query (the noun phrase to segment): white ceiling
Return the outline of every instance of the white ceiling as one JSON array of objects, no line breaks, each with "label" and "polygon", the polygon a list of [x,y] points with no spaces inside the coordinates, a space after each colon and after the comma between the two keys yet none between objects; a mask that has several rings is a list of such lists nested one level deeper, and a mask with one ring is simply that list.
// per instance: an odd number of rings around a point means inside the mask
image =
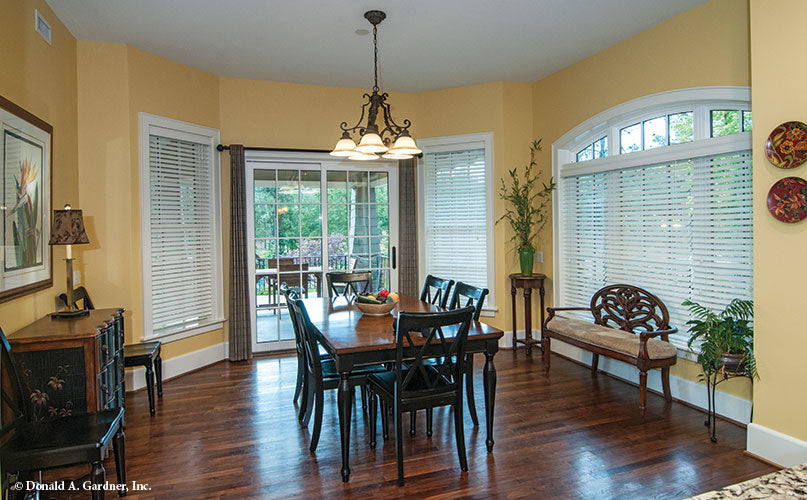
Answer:
[{"label": "white ceiling", "polygon": [[[362,15],[366,10],[375,9],[386,11],[387,19],[379,25],[380,85],[383,90],[418,92],[502,80],[532,82],[700,4],[706,0],[256,0],[46,0],[77,39],[122,43],[222,76],[336,86],[368,88],[372,86],[372,35],[358,35],[355,30],[372,28]],[[668,47],[658,47],[660,58]]]}]

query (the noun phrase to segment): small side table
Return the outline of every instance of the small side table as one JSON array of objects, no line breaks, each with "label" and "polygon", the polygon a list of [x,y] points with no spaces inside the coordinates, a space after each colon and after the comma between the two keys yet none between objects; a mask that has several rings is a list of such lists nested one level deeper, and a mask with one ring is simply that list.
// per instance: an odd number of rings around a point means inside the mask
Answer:
[{"label": "small side table", "polygon": [[[543,332],[540,340],[533,339],[531,322],[532,318],[532,302],[531,298],[533,289],[538,289],[540,298],[541,329],[542,328],[545,316],[545,311],[544,302],[545,292],[544,283],[546,276],[542,274],[521,275],[517,273],[509,275],[511,283],[512,310],[513,324],[513,350],[515,351],[519,342],[525,344],[527,354],[531,355],[532,344],[539,344],[543,352]],[[525,305],[525,340],[517,339],[516,296],[518,287],[523,289]]]}]

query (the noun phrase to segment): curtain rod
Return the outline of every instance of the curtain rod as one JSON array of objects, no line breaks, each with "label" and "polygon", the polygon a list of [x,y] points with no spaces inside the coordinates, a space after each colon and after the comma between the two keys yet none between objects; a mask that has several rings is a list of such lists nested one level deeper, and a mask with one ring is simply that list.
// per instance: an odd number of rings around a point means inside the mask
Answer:
[{"label": "curtain rod", "polygon": [[[287,148],[259,147],[246,147],[245,145],[244,150],[247,151],[261,151],[294,152],[317,153],[329,153],[331,150],[313,149]],[[231,149],[229,145],[224,145],[220,144],[215,148],[220,152]]]},{"label": "curtain rod", "polygon": [[[330,153],[330,150],[314,149],[286,148],[260,147],[246,147],[245,145],[244,150],[247,151],[265,151],[288,152],[320,153]],[[231,149],[229,145],[218,144],[216,148],[219,152]],[[424,155],[421,153],[413,156],[420,158]]]}]

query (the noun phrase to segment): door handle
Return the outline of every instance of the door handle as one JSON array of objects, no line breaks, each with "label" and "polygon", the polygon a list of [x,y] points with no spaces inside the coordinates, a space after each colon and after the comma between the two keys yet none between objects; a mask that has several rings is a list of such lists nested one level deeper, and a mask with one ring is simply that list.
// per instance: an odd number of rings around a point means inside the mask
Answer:
[{"label": "door handle", "polygon": [[391,267],[394,271],[396,268],[396,248],[394,245],[391,250],[392,250],[392,265]]}]

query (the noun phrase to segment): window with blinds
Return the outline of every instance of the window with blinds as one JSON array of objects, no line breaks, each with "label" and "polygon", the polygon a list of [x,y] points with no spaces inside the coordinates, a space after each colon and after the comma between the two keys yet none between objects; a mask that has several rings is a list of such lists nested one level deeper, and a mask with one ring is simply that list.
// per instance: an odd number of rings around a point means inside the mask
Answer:
[{"label": "window with blinds", "polygon": [[[433,144],[426,140],[421,146],[424,150],[421,183],[421,233],[422,265],[420,274],[424,277],[429,274],[493,290],[491,213],[488,209],[490,202],[490,154],[483,141],[448,144]],[[491,298],[485,308],[495,308],[495,301]]]},{"label": "window with blinds", "polygon": [[617,163],[602,171],[590,171],[577,175],[571,170],[561,180],[559,190],[559,209],[563,240],[559,242],[560,256],[560,304],[586,306],[594,292],[605,284],[628,283],[645,288],[660,297],[670,311],[671,324],[680,330],[671,340],[682,348],[689,337],[686,324],[690,317],[682,302],[691,300],[719,310],[734,298],[752,298],[752,179],[750,150],[735,150],[707,156],[682,158],[658,163],[620,168]]},{"label": "window with blinds", "polygon": [[144,310],[149,314],[145,321],[146,336],[160,336],[197,329],[221,320],[220,239],[218,208],[218,178],[213,159],[212,142],[205,138],[152,126],[147,135],[147,183],[143,183],[144,249],[148,250],[144,258]]}]

